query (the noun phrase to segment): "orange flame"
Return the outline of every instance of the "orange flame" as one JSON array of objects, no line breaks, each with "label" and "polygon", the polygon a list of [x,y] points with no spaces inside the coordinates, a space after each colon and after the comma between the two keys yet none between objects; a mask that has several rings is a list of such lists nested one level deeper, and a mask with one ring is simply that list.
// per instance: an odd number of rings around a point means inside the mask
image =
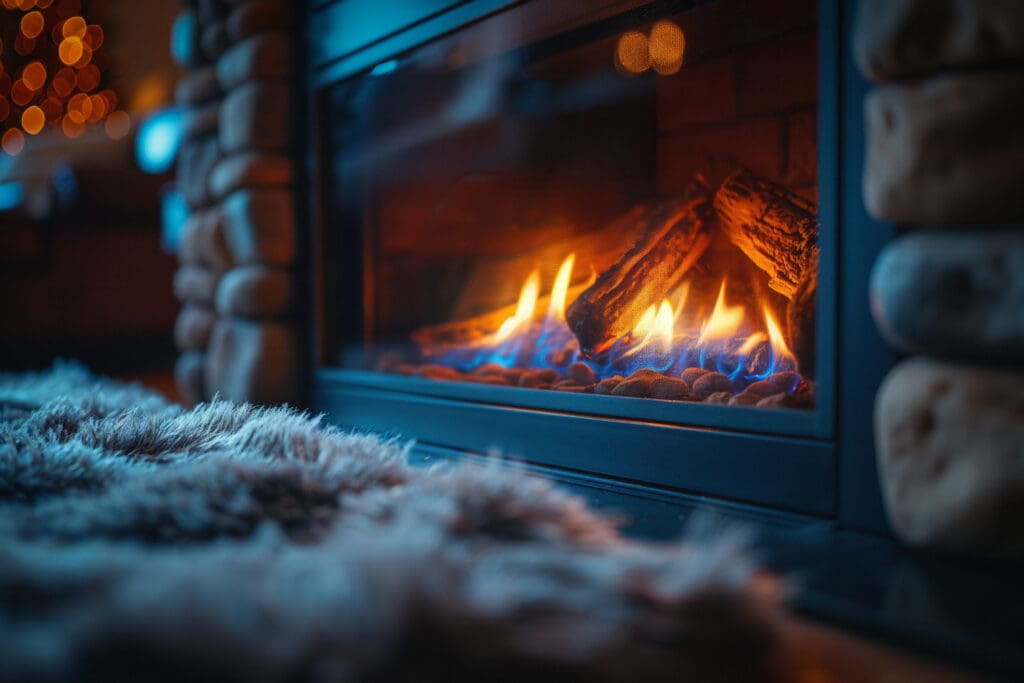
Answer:
[{"label": "orange flame", "polygon": [[789,348],[784,339],[782,332],[766,306],[765,305],[764,312],[765,321],[768,332],[769,342],[775,354],[776,358],[788,357],[789,358],[795,358],[794,354]]},{"label": "orange flame", "polygon": [[503,341],[512,335],[516,330],[522,326],[531,324],[539,295],[540,283],[540,276],[539,271],[535,269],[526,280],[522,288],[515,312],[502,323],[495,336],[498,342]]},{"label": "orange flame", "polygon": [[664,353],[671,348],[674,338],[674,331],[676,315],[670,302],[666,298],[656,307],[650,305],[633,331],[636,336],[643,335],[642,341],[625,353],[623,357],[632,355],[649,346],[655,346],[659,352]]},{"label": "orange flame", "polygon": [[551,293],[551,297],[548,309],[547,315],[550,319],[558,321],[564,320],[567,294],[571,280],[572,273],[575,260],[575,254],[571,253],[562,263],[557,273]]},{"label": "orange flame", "polygon": [[726,281],[723,280],[714,308],[711,315],[702,327],[698,342],[700,344],[720,339],[732,338],[740,327],[743,321],[745,311],[743,306],[728,306],[725,301]]},{"label": "orange flame", "polygon": [[759,344],[768,338],[763,332],[756,332],[746,339],[746,341],[737,349],[737,353],[741,356],[745,356],[752,352],[757,346]]}]

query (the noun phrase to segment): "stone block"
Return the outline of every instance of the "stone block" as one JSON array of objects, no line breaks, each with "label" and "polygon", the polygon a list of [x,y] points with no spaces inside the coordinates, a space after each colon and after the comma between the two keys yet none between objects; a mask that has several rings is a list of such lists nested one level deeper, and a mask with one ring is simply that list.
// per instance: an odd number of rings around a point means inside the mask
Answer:
[{"label": "stone block", "polygon": [[177,163],[176,184],[190,210],[196,210],[209,204],[208,182],[212,169],[221,156],[217,136],[211,135],[204,138],[184,141],[179,150]]},{"label": "stone block", "polygon": [[225,237],[222,211],[218,206],[190,214],[185,225],[178,255],[180,263],[205,266],[216,272],[222,272],[232,266],[232,261]]},{"label": "stone block", "polygon": [[880,331],[889,343],[901,350],[943,357],[1024,365],[1024,233],[1018,230],[973,231],[914,233],[903,237],[887,246],[876,262],[871,279],[871,307]]},{"label": "stone block", "polygon": [[781,181],[782,165],[782,143],[780,122],[775,117],[752,120],[694,133],[663,135],[658,139],[657,158],[657,181],[659,191],[665,193],[678,192],[694,179],[698,173],[706,174],[710,183],[719,182],[739,165],[747,166],[752,170],[773,180]]},{"label": "stone block", "polygon": [[291,184],[293,171],[290,159],[286,155],[254,152],[241,152],[222,158],[211,171],[208,184],[209,193],[215,199],[219,199],[239,189],[250,187],[267,186],[285,186]]},{"label": "stone block", "polygon": [[183,303],[190,302],[200,303],[209,305],[213,303],[214,295],[217,286],[218,276],[215,271],[207,267],[192,265],[184,265],[176,271],[173,282],[173,290],[177,298]]},{"label": "stone block", "polygon": [[187,110],[184,117],[182,134],[184,142],[203,137],[215,133],[219,124],[219,101],[214,101],[203,105],[197,105]]},{"label": "stone block", "polygon": [[853,35],[853,51],[858,65],[865,76],[876,81],[898,80],[924,75],[941,70],[1017,60],[1024,56],[1024,4],[1016,0],[860,0]]},{"label": "stone block", "polygon": [[284,150],[288,145],[291,90],[285,82],[254,81],[244,83],[233,90],[226,96],[221,110],[220,139],[222,149],[229,152],[251,149],[275,151]]},{"label": "stone block", "polygon": [[289,265],[294,261],[296,244],[296,227],[291,193],[286,189],[241,189],[228,196],[222,203],[224,215],[224,232],[228,249],[235,264],[266,263],[280,265]]},{"label": "stone block", "polygon": [[260,32],[281,30],[291,25],[292,17],[290,3],[279,0],[253,0],[246,2],[240,3],[230,11],[227,21],[227,28],[229,39],[233,42],[238,42],[249,36]]},{"label": "stone block", "polygon": [[228,45],[228,37],[225,21],[217,20],[219,21],[213,21],[203,26],[200,33],[200,46],[203,52],[205,58],[211,61],[216,61],[223,53]]},{"label": "stone block", "polygon": [[816,104],[818,91],[817,82],[818,41],[816,32],[809,31],[801,34],[784,36],[747,54],[739,64],[737,86],[737,104],[740,115],[753,115],[775,113],[798,106]]},{"label": "stone block", "polygon": [[247,402],[266,404],[297,400],[300,383],[296,338],[293,328],[281,322],[260,322],[234,318],[221,318],[214,327],[207,356],[205,381],[207,392],[218,392],[221,397],[237,402]]},{"label": "stone block", "polygon": [[229,91],[247,81],[289,78],[291,71],[291,46],[289,33],[279,32],[258,34],[245,39],[230,48],[218,59],[216,68],[219,82],[224,91]]},{"label": "stone block", "polygon": [[217,287],[215,302],[216,311],[222,315],[235,315],[257,317],[288,314],[293,304],[293,279],[290,273],[284,269],[258,265],[247,265],[235,268],[224,274]]},{"label": "stone block", "polygon": [[788,118],[787,150],[784,177],[786,186],[790,188],[815,184],[817,180],[817,110],[806,110],[792,114]]},{"label": "stone block", "polygon": [[913,223],[948,223],[1011,220],[1024,216],[1024,194],[1020,190],[1021,161],[1024,157],[1024,71],[950,75],[915,84],[885,86],[869,94],[865,102],[866,134],[866,155],[863,185],[865,203],[869,212],[880,219]]},{"label": "stone block", "polygon": [[202,350],[207,347],[212,329],[216,319],[214,311],[209,307],[195,303],[188,303],[181,310],[176,320],[173,333],[176,346],[182,351],[193,350]]},{"label": "stone block", "polygon": [[175,364],[174,372],[176,383],[182,402],[190,407],[201,402],[205,399],[204,379],[205,369],[205,355],[198,351],[186,351],[179,356]]},{"label": "stone block", "polygon": [[211,65],[202,67],[188,71],[178,82],[175,89],[175,101],[180,106],[190,106],[208,102],[220,96],[221,91],[215,67]]},{"label": "stone block", "polygon": [[1024,373],[955,366],[914,358],[897,366],[882,383],[875,406],[876,449],[884,501],[893,527],[899,537],[909,544],[983,555],[1024,555],[1024,399]]}]

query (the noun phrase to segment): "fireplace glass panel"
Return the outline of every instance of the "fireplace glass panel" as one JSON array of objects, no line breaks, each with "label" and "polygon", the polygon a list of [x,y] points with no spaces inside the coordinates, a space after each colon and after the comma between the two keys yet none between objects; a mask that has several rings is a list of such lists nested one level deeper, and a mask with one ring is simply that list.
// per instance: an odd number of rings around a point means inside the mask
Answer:
[{"label": "fireplace glass panel", "polygon": [[815,408],[818,235],[817,204],[817,43],[815,3],[771,0],[664,3],[537,0],[493,15],[339,83],[329,91],[329,162],[325,218],[333,271],[344,281],[330,301],[335,356],[342,367],[499,387],[798,410]]}]

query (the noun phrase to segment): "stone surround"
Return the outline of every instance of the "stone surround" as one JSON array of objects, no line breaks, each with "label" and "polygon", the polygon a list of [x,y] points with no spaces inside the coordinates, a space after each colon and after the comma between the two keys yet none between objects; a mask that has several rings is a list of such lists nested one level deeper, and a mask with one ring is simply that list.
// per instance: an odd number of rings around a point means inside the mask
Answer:
[{"label": "stone surround", "polygon": [[876,445],[883,495],[895,533],[908,543],[988,556],[1024,554],[1024,302],[1024,233],[1017,222],[1024,218],[1024,67],[1024,4],[997,0],[861,0],[853,44],[860,69],[880,86],[865,99],[866,151],[863,198],[870,214],[900,224],[906,231],[878,257],[871,281],[872,312],[884,337],[896,350],[913,355],[891,371],[879,391],[875,413]]},{"label": "stone surround", "polygon": [[292,192],[293,168],[289,154],[292,89],[287,81],[292,71],[292,3],[287,0],[185,0],[176,30],[186,31],[190,48],[182,66],[187,70],[176,90],[176,103],[187,110],[184,138],[178,159],[177,184],[191,211],[179,249],[180,266],[173,288],[183,306],[175,328],[175,342],[182,351],[175,373],[183,397],[193,403],[219,396],[236,401],[275,403],[296,400],[300,389],[298,326],[294,318],[296,230]]}]

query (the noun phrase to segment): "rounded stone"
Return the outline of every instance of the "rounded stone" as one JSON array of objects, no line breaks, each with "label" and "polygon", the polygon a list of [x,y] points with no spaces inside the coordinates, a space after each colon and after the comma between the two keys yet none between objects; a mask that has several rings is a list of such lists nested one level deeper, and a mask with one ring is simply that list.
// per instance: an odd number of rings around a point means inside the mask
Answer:
[{"label": "rounded stone", "polygon": [[176,185],[189,208],[193,210],[201,208],[209,204],[208,180],[214,167],[221,156],[217,136],[210,135],[204,138],[184,141],[179,151],[177,164]]},{"label": "rounded stone", "polygon": [[875,405],[876,451],[883,495],[891,525],[898,536],[909,544],[991,556],[1024,554],[1024,418],[1024,373],[957,366],[913,358],[893,368],[881,386]]},{"label": "rounded stone", "polygon": [[281,322],[259,322],[230,317],[218,320],[212,333],[207,355],[205,382],[206,390],[232,401],[269,404],[293,401],[299,396],[300,382],[296,337],[293,328]]},{"label": "rounded stone", "polygon": [[215,101],[208,104],[192,107],[185,114],[182,126],[182,137],[184,141],[191,140],[215,133],[219,124],[219,102]]},{"label": "rounded stone", "polygon": [[985,232],[930,232],[909,234],[888,245],[876,261],[871,277],[871,309],[881,333],[889,343],[900,350],[950,358],[1006,363],[1024,364],[1024,235],[1019,231],[1000,230]]},{"label": "rounded stone", "polygon": [[868,212],[879,218],[898,222],[939,224],[1012,220],[1024,216],[1024,196],[1019,187],[1020,164],[1024,154],[1024,71],[949,75],[914,84],[885,86],[870,93],[865,100],[866,154],[863,183],[864,199]]},{"label": "rounded stone", "polygon": [[284,155],[255,152],[241,152],[222,158],[211,170],[208,182],[210,195],[217,200],[243,187],[263,186],[284,186],[290,184],[293,176],[291,160]]},{"label": "rounded stone", "polygon": [[227,152],[254,149],[276,151],[284,150],[288,145],[291,90],[286,82],[248,81],[232,90],[225,98],[222,106],[219,130],[221,148]]},{"label": "rounded stone", "polygon": [[198,351],[186,351],[179,356],[175,364],[174,372],[175,380],[182,402],[187,405],[191,406],[203,401],[205,397],[204,383],[205,363],[205,355]]},{"label": "rounded stone", "polygon": [[178,82],[175,89],[175,102],[181,106],[192,106],[213,100],[221,94],[221,89],[217,78],[216,69],[212,66],[204,66],[187,72]]},{"label": "rounded stone", "polygon": [[218,60],[216,68],[219,82],[222,89],[228,91],[247,81],[286,78],[291,74],[291,45],[288,33],[278,32],[259,34],[246,38],[223,53]]},{"label": "rounded stone", "polygon": [[265,263],[280,265],[291,265],[295,255],[295,222],[291,193],[284,189],[241,189],[228,196],[222,203],[226,243],[233,261],[238,264]]},{"label": "rounded stone", "polygon": [[215,309],[220,315],[240,315],[254,317],[285,314],[289,312],[293,299],[292,277],[286,270],[260,265],[245,265],[230,270],[222,276],[216,290]]},{"label": "rounded stone", "polygon": [[200,46],[205,57],[211,61],[216,60],[224,51],[228,45],[228,37],[225,21],[215,21],[207,24],[203,27],[200,33]]},{"label": "rounded stone", "polygon": [[211,304],[216,290],[218,277],[216,272],[209,268],[195,265],[184,265],[176,271],[173,281],[173,290],[179,301]]},{"label": "rounded stone", "polygon": [[941,70],[1017,60],[1024,55],[1024,3],[1004,0],[860,0],[853,33],[853,51],[858,65],[865,76],[876,81],[887,81],[920,76]]},{"label": "rounded stone", "polygon": [[223,214],[219,206],[190,214],[185,224],[178,254],[181,264],[200,265],[210,268],[216,272],[227,270],[233,262],[225,237]]},{"label": "rounded stone", "polygon": [[181,310],[176,320],[173,332],[175,343],[179,350],[202,350],[207,347],[212,329],[217,317],[211,308],[200,304],[188,303]]}]

